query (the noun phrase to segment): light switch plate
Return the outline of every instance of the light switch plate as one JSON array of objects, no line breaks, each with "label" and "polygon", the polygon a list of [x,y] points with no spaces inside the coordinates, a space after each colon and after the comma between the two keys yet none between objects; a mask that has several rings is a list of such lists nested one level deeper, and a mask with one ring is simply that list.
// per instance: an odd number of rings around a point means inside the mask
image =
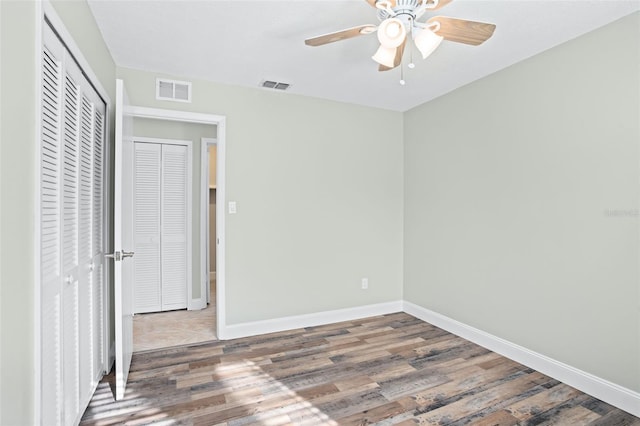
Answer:
[{"label": "light switch plate", "polygon": [[237,210],[237,206],[235,201],[230,201],[228,205],[228,210],[229,214],[236,214]]}]

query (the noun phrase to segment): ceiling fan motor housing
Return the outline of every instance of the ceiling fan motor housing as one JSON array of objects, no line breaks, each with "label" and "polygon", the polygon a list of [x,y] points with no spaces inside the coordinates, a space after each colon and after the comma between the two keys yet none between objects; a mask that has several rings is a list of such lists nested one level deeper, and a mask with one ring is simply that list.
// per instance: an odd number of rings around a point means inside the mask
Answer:
[{"label": "ceiling fan motor housing", "polygon": [[390,14],[386,8],[379,8],[378,11],[377,16],[380,21],[383,21],[389,18],[395,17],[403,21],[407,25],[416,18],[414,11],[421,5],[422,1],[420,0],[397,0],[394,2],[387,2],[390,4],[389,8],[396,14],[394,15]]}]

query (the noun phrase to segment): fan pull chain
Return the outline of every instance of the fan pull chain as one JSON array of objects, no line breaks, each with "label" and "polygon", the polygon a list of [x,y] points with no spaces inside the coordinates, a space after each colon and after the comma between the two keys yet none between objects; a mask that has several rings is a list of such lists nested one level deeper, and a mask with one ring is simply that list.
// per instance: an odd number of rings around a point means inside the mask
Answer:
[{"label": "fan pull chain", "polygon": [[[408,66],[409,69],[414,69],[415,65],[413,61],[413,53],[415,45],[414,43],[410,43],[409,50],[410,60]],[[411,22],[410,29],[410,39],[413,40],[413,21],[410,17],[410,24]],[[426,2],[426,0],[423,1]]]},{"label": "fan pull chain", "polygon": [[404,67],[402,63],[401,62],[400,68],[401,76],[401,80],[400,78],[399,84],[403,86],[407,83],[406,82],[404,79]]},{"label": "fan pull chain", "polygon": [[409,70],[410,69],[414,69],[415,67],[415,65],[413,61],[413,46],[410,46],[410,61],[408,65]]}]

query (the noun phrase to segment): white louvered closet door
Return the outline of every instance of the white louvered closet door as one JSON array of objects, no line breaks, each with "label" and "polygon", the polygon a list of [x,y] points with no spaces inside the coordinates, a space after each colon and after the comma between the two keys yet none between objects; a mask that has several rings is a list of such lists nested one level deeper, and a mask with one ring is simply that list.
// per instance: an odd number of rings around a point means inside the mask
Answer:
[{"label": "white louvered closet door", "polygon": [[92,214],[91,233],[92,237],[90,250],[91,258],[89,265],[91,281],[91,302],[90,315],[91,345],[92,351],[91,358],[93,362],[90,374],[93,379],[93,383],[96,387],[107,362],[105,355],[105,293],[104,236],[104,184],[105,122],[106,112],[103,104],[94,104],[93,133],[92,194]]},{"label": "white louvered closet door", "polygon": [[102,266],[104,255],[102,248],[103,213],[102,170],[103,119],[105,112],[104,104],[89,84],[87,80],[83,79],[80,86],[81,90],[78,163],[78,295],[79,304],[78,315],[79,339],[79,389],[81,409],[89,402],[87,396],[92,394],[100,378],[103,369],[99,363],[103,358],[102,342],[103,334],[103,291]]},{"label": "white louvered closet door", "polygon": [[187,307],[188,265],[188,206],[189,152],[187,146],[156,143],[136,142],[134,149],[134,224],[135,254],[134,260],[135,278],[135,312],[139,313],[183,309]]},{"label": "white louvered closet door", "polygon": [[48,420],[52,425],[62,424],[63,403],[62,398],[62,283],[61,222],[60,218],[61,202],[61,186],[62,148],[61,144],[62,122],[62,95],[63,91],[62,68],[63,50],[49,29],[45,34],[42,63],[41,158],[40,170],[41,206],[40,218],[41,270],[41,339],[42,353],[47,355],[47,359],[42,358],[41,377],[41,390],[42,396],[41,417]]},{"label": "white louvered closet door", "polygon": [[162,162],[161,235],[162,297],[162,310],[181,309],[187,307],[187,220],[187,196],[188,188],[187,147],[176,145],[162,145]]},{"label": "white louvered closet door", "polygon": [[134,313],[140,313],[161,311],[161,282],[160,259],[160,224],[161,210],[160,197],[161,175],[161,144],[135,142],[134,147],[134,250],[135,254],[134,259]]},{"label": "white louvered closet door", "polygon": [[63,317],[63,384],[65,424],[72,424],[79,409],[80,385],[79,298],[79,249],[78,245],[79,233],[79,152],[81,95],[79,82],[82,77],[78,68],[70,61],[66,61],[64,77],[62,154],[62,234],[63,286],[62,295]]},{"label": "white louvered closet door", "polygon": [[[41,264],[41,378],[42,422],[46,424],[73,424],[78,422],[102,374],[103,302],[96,299],[103,296],[103,284],[101,260],[94,263],[94,257],[102,257],[102,152],[105,106],[64,46],[48,26],[43,28],[41,143],[41,214],[40,218]],[[96,184],[101,190],[96,193]]]}]

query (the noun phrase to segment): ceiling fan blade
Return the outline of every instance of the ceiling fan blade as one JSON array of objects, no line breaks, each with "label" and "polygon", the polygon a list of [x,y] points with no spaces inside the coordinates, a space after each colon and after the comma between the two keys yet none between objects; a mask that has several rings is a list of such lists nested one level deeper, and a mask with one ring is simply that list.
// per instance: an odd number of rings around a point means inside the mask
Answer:
[{"label": "ceiling fan blade", "polygon": [[[454,0],[438,0],[438,3],[436,7],[428,9],[431,11],[439,10],[440,9],[444,7],[453,1]],[[428,2],[427,0],[427,4],[434,3],[434,1],[433,0],[429,0]]]},{"label": "ceiling fan blade", "polygon": [[404,41],[399,47],[396,48],[396,49],[393,67],[388,67],[384,65],[379,65],[379,71],[387,71],[395,68],[401,64],[404,51],[406,43],[406,37]]},{"label": "ceiling fan blade", "polygon": [[367,24],[327,34],[322,35],[305,40],[305,44],[309,46],[318,46],[343,40],[355,37],[357,36],[369,34],[375,32],[377,28],[375,25]]},{"label": "ceiling fan blade", "polygon": [[438,22],[441,26],[435,33],[447,40],[462,43],[473,45],[480,45],[492,36],[496,26],[493,24],[479,22],[440,16],[429,18],[428,23]]}]

